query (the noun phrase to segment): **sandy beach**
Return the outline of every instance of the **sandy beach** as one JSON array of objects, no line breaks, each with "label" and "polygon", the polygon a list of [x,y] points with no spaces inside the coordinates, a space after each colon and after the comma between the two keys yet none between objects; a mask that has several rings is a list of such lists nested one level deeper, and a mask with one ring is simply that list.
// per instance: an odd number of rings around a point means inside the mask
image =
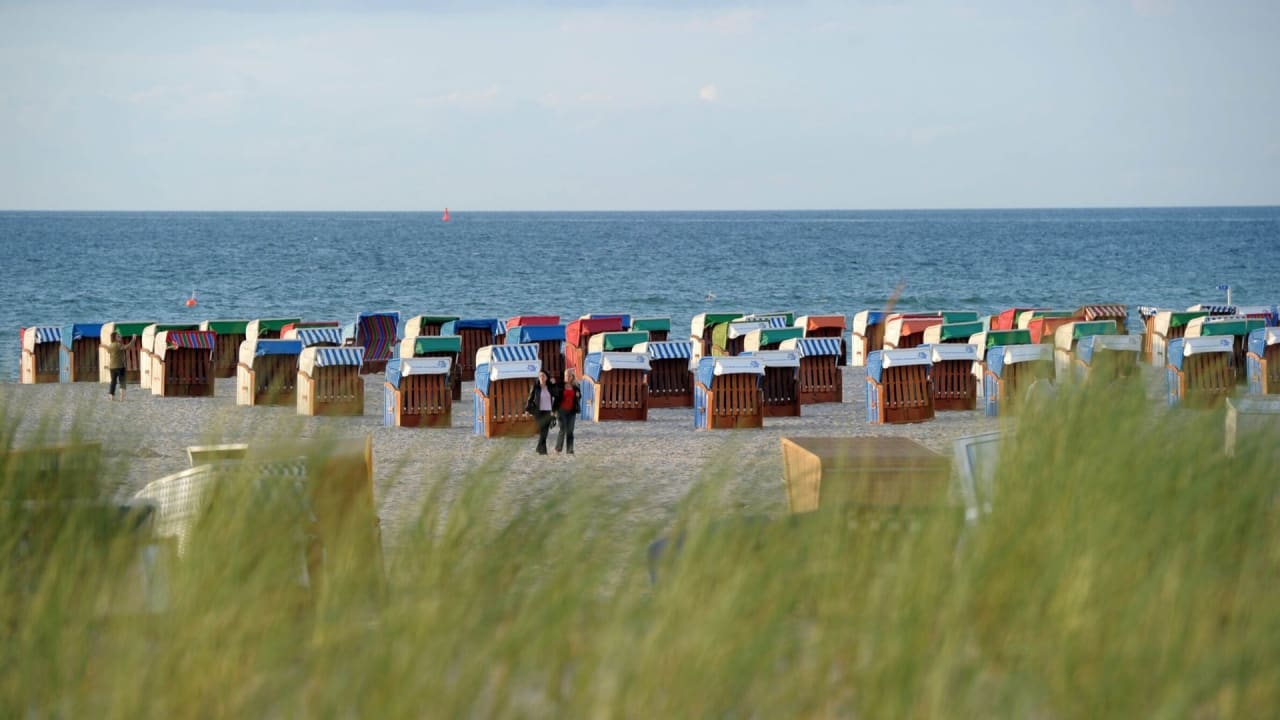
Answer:
[{"label": "sandy beach", "polygon": [[123,479],[112,490],[126,498],[152,480],[189,468],[186,449],[189,445],[256,441],[276,437],[315,437],[327,432],[345,436],[373,435],[376,499],[386,535],[393,536],[417,511],[427,492],[443,481],[447,494],[471,472],[497,473],[513,501],[533,496],[556,483],[588,481],[599,484],[609,497],[624,498],[653,518],[663,517],[684,496],[700,474],[714,469],[728,481],[729,502],[744,512],[773,514],[786,511],[779,438],[786,436],[906,436],[947,455],[956,437],[996,429],[998,421],[980,412],[939,412],[931,422],[903,425],[871,425],[865,419],[865,376],[862,368],[843,368],[845,403],[805,405],[800,418],[766,418],[763,430],[694,431],[691,408],[650,410],[648,422],[578,422],[575,456],[534,453],[535,438],[488,439],[472,434],[472,383],[464,384],[463,401],[455,403],[451,429],[392,428],[382,426],[382,374],[365,376],[365,411],[362,417],[299,417],[293,407],[242,407],[234,404],[234,379],[218,380],[213,398],[160,398],[134,385],[123,402],[108,400],[104,385],[83,383],[64,385],[4,385],[0,391],[0,403],[21,413],[20,437],[31,437],[49,422],[63,434],[77,429],[86,439],[102,443],[108,462],[121,462]]}]

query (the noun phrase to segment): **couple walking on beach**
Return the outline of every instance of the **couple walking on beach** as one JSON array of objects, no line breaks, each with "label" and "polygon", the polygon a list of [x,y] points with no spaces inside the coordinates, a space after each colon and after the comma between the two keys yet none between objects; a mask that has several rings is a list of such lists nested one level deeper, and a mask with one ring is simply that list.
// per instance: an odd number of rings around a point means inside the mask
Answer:
[{"label": "couple walking on beach", "polygon": [[555,449],[557,453],[567,449],[568,454],[574,454],[574,425],[580,409],[581,397],[580,385],[576,381],[573,369],[565,369],[563,383],[557,382],[544,371],[540,371],[537,381],[532,388],[527,403],[527,409],[536,419],[538,430],[538,443],[536,449],[538,454],[547,454],[547,438],[552,424],[559,423],[559,429]]}]

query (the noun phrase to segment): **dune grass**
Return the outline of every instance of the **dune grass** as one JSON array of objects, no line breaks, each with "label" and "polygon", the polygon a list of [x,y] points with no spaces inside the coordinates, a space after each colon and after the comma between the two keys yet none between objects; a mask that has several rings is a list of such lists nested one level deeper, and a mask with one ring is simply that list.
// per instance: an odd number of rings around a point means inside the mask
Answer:
[{"label": "dune grass", "polygon": [[[873,524],[857,509],[828,508],[803,516],[742,519],[726,512],[714,464],[668,524],[649,525],[629,519],[627,502],[600,495],[586,477],[514,509],[503,505],[487,458],[448,500],[436,484],[413,527],[394,539],[383,573],[368,547],[369,519],[345,524],[325,542],[324,573],[308,591],[297,584],[307,519],[292,494],[273,484],[226,481],[193,531],[181,561],[161,555],[165,578],[163,611],[127,612],[141,533],[122,531],[120,519],[48,499],[14,461],[3,469],[0,527],[0,716],[413,717],[1264,717],[1280,709],[1280,543],[1274,439],[1249,439],[1232,461],[1222,457],[1222,412],[1156,412],[1138,388],[1065,386],[1052,398],[1027,407],[1005,430],[993,512],[967,525],[960,509],[897,516]],[[11,408],[0,438],[13,443]],[[668,540],[655,559],[650,543]]]}]

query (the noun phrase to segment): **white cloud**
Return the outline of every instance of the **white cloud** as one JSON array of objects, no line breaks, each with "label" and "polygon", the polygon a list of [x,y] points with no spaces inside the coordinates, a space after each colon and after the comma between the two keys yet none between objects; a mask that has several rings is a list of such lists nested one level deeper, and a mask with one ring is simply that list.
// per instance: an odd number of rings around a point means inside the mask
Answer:
[{"label": "white cloud", "polygon": [[713,84],[708,84],[701,87],[698,94],[700,100],[710,103],[716,102],[719,99],[717,87]]}]

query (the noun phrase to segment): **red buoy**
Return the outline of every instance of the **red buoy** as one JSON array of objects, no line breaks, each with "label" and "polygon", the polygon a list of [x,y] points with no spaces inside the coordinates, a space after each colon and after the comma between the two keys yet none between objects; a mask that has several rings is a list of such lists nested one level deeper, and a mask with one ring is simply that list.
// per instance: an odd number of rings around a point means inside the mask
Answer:
[{"label": "red buoy", "polygon": [[442,219],[443,222],[450,222],[450,214],[448,208],[446,207],[443,214]]},{"label": "red buoy", "polygon": [[191,295],[185,302],[186,307],[196,307],[197,303],[195,292],[193,291]]}]

